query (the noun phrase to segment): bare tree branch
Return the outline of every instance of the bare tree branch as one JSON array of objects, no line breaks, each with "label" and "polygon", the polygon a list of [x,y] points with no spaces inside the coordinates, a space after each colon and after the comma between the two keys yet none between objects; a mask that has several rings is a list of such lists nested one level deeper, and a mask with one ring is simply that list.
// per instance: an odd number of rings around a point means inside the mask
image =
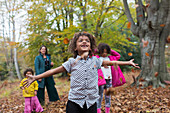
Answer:
[{"label": "bare tree branch", "polygon": [[167,18],[165,23],[165,27],[163,29],[162,35],[166,35],[165,36],[161,36],[161,37],[165,37],[165,40],[168,36],[169,34],[170,36],[170,1],[168,0],[163,0],[167,2],[166,3],[168,7],[163,9],[166,9],[167,11],[166,15],[169,15],[165,18]]},{"label": "bare tree branch", "polygon": [[121,32],[123,28],[128,21],[125,21],[123,25],[120,27],[120,30]]},{"label": "bare tree branch", "polygon": [[[83,12],[83,21],[82,19],[83,23],[83,31],[86,31],[87,29],[87,22],[86,11],[87,1],[85,0],[85,1],[80,0],[80,6],[83,8],[81,8]],[[83,4],[84,1],[84,5]]]},{"label": "bare tree branch", "polygon": [[135,25],[135,23],[131,15],[127,2],[127,0],[123,0],[125,11],[125,13],[127,17],[129,22],[131,22],[131,28],[130,28],[133,34],[137,36],[139,36],[139,27]]},{"label": "bare tree branch", "polygon": [[107,14],[110,8],[113,8],[111,6],[114,0],[112,0],[109,4],[108,9],[107,7],[105,12],[104,13],[106,14],[103,14],[103,11],[104,7],[103,9],[105,2],[103,0],[101,1],[102,3],[101,2],[102,6],[101,5],[102,8],[99,15],[97,22],[95,33],[95,37],[99,36],[98,35],[98,27],[99,29],[102,25],[104,21],[105,17],[105,16],[102,17],[102,15],[103,15]]},{"label": "bare tree branch", "polygon": [[111,8],[115,8],[119,10],[124,11],[124,10],[119,8],[115,6],[110,6],[105,9],[107,10]]},{"label": "bare tree branch", "polygon": [[161,2],[159,6],[159,10],[164,10],[165,12],[166,8],[164,7],[169,7],[170,3],[169,4],[169,0],[161,0]]},{"label": "bare tree branch", "polygon": [[[60,23],[58,19],[55,21],[57,21],[57,25],[58,31],[61,31],[60,27]],[[54,12],[56,16],[57,18],[58,16],[58,15],[56,11],[54,3],[52,3]]]},{"label": "bare tree branch", "polygon": [[112,22],[108,25],[103,27],[102,29],[109,27],[111,25],[121,18],[121,17],[125,15],[125,13],[124,13],[120,15],[116,20]]},{"label": "bare tree branch", "polygon": [[[105,14],[107,14],[110,8],[109,8],[113,2],[115,0],[113,0],[109,3],[109,7],[107,8],[106,9]],[[103,23],[105,18],[105,15],[102,19],[102,20],[99,25],[100,28]],[[103,6],[102,9],[103,11]]]},{"label": "bare tree branch", "polygon": [[145,16],[144,11],[144,6],[141,0],[138,0],[138,4],[136,10],[137,18],[137,22],[140,26],[144,20]]}]

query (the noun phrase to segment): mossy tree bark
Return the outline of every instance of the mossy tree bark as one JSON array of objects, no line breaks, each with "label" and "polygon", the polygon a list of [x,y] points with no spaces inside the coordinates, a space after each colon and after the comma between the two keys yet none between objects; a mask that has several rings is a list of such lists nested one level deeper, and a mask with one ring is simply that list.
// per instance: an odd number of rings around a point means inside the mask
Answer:
[{"label": "mossy tree bark", "polygon": [[141,70],[142,70],[140,74],[137,78],[135,83],[138,87],[141,82],[144,88],[152,84],[154,88],[161,86],[163,87],[165,86],[165,82],[163,81],[167,80],[170,81],[170,76],[168,72],[167,73],[167,69],[165,61],[165,46],[167,37],[170,35],[170,1],[168,0],[147,0],[146,2],[146,6],[143,5],[142,0],[136,0],[136,11],[137,23],[135,23],[130,13],[130,11],[128,5],[127,0],[123,0],[125,11],[126,17],[127,15],[128,20],[131,24],[131,28],[130,28],[133,34],[140,38],[141,44],[140,43],[141,49],[141,53],[142,63]]}]

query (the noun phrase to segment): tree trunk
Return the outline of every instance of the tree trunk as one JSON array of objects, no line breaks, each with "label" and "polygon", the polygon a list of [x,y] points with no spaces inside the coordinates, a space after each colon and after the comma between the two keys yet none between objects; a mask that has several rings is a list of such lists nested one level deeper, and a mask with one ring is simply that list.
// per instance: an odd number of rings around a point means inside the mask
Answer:
[{"label": "tree trunk", "polygon": [[87,20],[86,13],[87,1],[85,0],[84,2],[84,6],[83,3],[83,1],[81,0],[80,1],[80,6],[83,8],[81,8],[83,13],[83,17],[82,21],[83,25],[82,23],[83,29],[81,30],[86,31],[87,31]]},{"label": "tree trunk", "polygon": [[[73,18],[74,20],[73,13],[74,11],[72,7],[70,7],[69,12],[69,14],[70,26],[74,25],[73,24]],[[74,6],[73,5],[73,1],[70,1],[71,6]]]},{"label": "tree trunk", "polygon": [[[20,80],[22,79],[20,73],[18,65],[17,54],[17,49],[18,48],[14,47],[13,52],[14,52],[14,56],[12,57],[14,57],[14,61],[15,67],[19,81]],[[13,27],[13,42],[15,42],[15,23],[14,19],[12,19]]]},{"label": "tree trunk", "polygon": [[2,14],[3,20],[2,24],[4,24],[2,26],[3,30],[3,34],[4,46],[2,46],[5,52],[5,55],[7,67],[9,67],[9,58],[8,60],[9,55],[8,57],[8,52],[6,43],[5,34],[5,23],[3,13]]},{"label": "tree trunk", "polygon": [[17,57],[17,50],[18,49],[14,48],[14,59],[15,67],[19,81],[20,80],[22,79],[21,76],[19,69]]},{"label": "tree trunk", "polygon": [[[160,35],[160,31],[152,30],[144,34],[144,40],[147,40],[149,42],[147,46],[143,48],[144,47],[141,47],[142,51],[142,68],[141,66],[142,71],[141,72],[139,77],[138,75],[137,81],[138,79],[137,85],[138,87],[141,82],[145,88],[146,87],[150,85],[153,85],[154,88],[161,86],[164,87],[163,82],[164,84],[164,80],[168,80],[168,73],[166,68],[165,57],[165,41],[161,41],[163,40],[158,36]],[[140,81],[145,80],[142,82]],[[141,38],[143,38],[142,36]]]},{"label": "tree trunk", "polygon": [[[142,84],[142,87],[146,87],[150,85],[153,85],[154,89],[160,86],[164,87],[165,86],[165,82],[163,81],[167,80],[170,81],[170,76],[168,72],[167,71],[165,60],[165,47],[166,41],[165,41],[168,36],[170,32],[170,1],[168,0],[162,0],[160,3],[159,0],[150,0],[147,6],[143,5],[141,0],[138,0],[138,4],[136,9],[137,15],[137,26],[134,22],[131,16],[129,8],[126,0],[123,0],[125,9],[125,12],[129,21],[130,23],[131,21],[131,29],[132,33],[140,38],[141,42],[141,50],[142,66],[141,68],[142,70],[140,74],[137,78],[137,82],[134,82],[133,85],[141,86]],[[146,11],[146,15],[142,12]],[[143,8],[140,7],[145,7]]]}]

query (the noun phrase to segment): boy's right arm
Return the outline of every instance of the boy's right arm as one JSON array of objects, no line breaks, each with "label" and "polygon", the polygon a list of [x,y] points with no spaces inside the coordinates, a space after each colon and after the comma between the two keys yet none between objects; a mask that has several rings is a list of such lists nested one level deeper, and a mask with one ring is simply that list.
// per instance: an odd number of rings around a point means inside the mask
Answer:
[{"label": "boy's right arm", "polygon": [[36,80],[39,79],[48,77],[53,75],[56,74],[66,71],[64,67],[63,66],[59,66],[61,67],[58,67],[54,69],[49,70],[37,76],[34,76],[34,77]]},{"label": "boy's right arm", "polygon": [[43,73],[36,76],[33,76],[27,75],[34,80],[45,78],[53,75],[56,74],[66,71],[66,69],[62,66],[55,68],[47,71]]},{"label": "boy's right arm", "polygon": [[53,75],[56,74],[66,71],[66,70],[63,66],[59,66],[61,67],[58,67],[54,69],[49,70],[39,75],[35,76],[28,75],[30,79],[25,80],[24,82],[26,82],[24,85],[24,87],[29,87],[35,80],[48,77]]}]

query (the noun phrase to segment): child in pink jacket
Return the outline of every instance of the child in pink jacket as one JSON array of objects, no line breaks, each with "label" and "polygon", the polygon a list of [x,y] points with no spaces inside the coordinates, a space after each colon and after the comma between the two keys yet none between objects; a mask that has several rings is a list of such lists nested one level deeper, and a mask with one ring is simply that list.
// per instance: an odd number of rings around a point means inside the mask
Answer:
[{"label": "child in pink jacket", "polygon": [[[102,68],[98,70],[98,79],[99,93],[100,97],[97,102],[97,113],[101,113],[101,106],[103,95],[103,94],[104,88],[106,93],[106,89],[112,86],[113,87],[115,87],[123,85],[125,83],[126,83],[125,79],[121,70],[119,66],[118,65],[116,66],[106,66],[100,67]],[[104,43],[100,43],[98,46],[98,52],[100,56],[96,55],[96,57],[101,59],[102,60],[116,61],[119,60],[120,56],[120,54],[113,50],[111,50],[110,46]],[[105,113],[109,113],[110,109],[111,102],[111,98],[110,94],[109,96],[105,94]]]}]

